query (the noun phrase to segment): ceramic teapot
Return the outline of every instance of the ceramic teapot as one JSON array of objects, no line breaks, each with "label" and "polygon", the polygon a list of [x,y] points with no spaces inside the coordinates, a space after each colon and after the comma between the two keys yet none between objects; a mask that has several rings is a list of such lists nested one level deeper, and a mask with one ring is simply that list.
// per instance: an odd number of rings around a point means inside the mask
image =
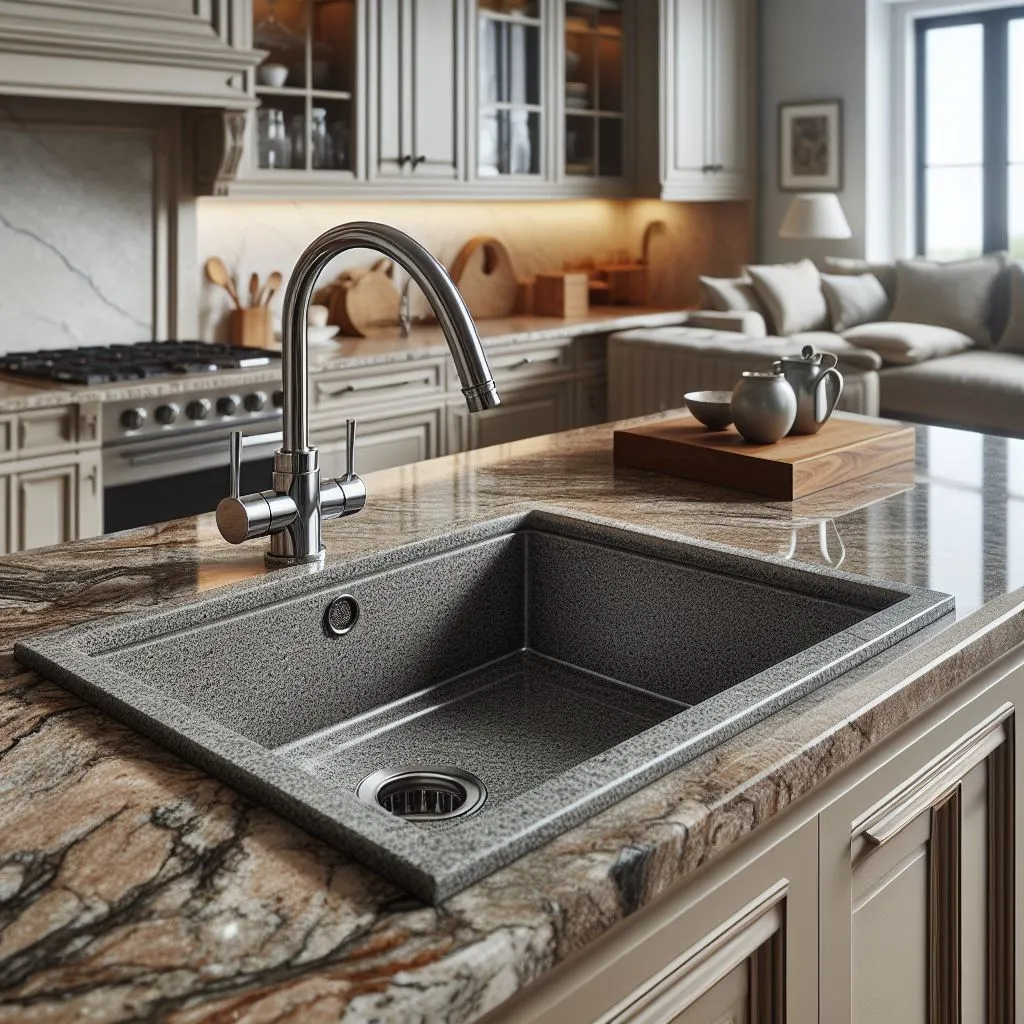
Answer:
[{"label": "ceramic teapot", "polygon": [[800,357],[786,357],[773,363],[773,368],[784,375],[797,398],[797,414],[789,434],[815,434],[832,414],[843,389],[843,377],[836,368],[837,357],[829,353],[815,353],[811,346],[804,346]]}]

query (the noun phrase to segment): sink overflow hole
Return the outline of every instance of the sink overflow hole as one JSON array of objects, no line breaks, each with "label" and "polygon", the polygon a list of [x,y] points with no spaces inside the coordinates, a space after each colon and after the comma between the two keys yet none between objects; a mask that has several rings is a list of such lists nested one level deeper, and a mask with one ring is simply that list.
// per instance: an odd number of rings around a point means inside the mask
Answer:
[{"label": "sink overflow hole", "polygon": [[335,599],[328,607],[324,615],[324,629],[330,635],[339,637],[348,633],[356,624],[360,616],[360,606],[354,597],[346,594]]},{"label": "sink overflow hole", "polygon": [[412,821],[425,821],[450,819],[471,813],[480,808],[486,799],[486,789],[481,780],[471,773],[450,766],[437,767],[405,766],[400,768],[379,770],[364,779],[357,789],[357,796],[365,802],[378,805],[395,816]]}]

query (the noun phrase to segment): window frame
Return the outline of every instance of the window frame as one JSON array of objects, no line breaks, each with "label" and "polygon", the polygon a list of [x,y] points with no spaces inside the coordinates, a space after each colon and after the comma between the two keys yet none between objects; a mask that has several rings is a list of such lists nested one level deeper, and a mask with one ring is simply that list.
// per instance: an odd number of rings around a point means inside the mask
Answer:
[{"label": "window frame", "polygon": [[983,30],[983,56],[982,249],[984,253],[1007,250],[1009,246],[1009,125],[1010,79],[1009,56],[1010,26],[1013,21],[1024,19],[1024,7],[1014,6],[915,19],[914,25],[915,193],[915,251],[922,256],[927,252],[927,195],[926,191],[928,127],[926,97],[927,63],[926,35],[931,30],[967,25],[981,25]]}]

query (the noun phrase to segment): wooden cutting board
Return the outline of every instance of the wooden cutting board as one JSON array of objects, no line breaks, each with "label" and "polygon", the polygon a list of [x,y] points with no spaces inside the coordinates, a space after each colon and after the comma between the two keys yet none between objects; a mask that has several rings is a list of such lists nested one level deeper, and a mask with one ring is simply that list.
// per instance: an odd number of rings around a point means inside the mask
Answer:
[{"label": "wooden cutting board", "polygon": [[491,319],[511,316],[515,310],[519,289],[519,284],[508,251],[498,239],[486,236],[479,236],[469,240],[460,251],[451,269],[451,276],[463,297],[470,312],[475,319]]},{"label": "wooden cutting board", "polygon": [[710,431],[688,414],[682,418],[614,431],[614,460],[617,465],[644,469],[754,493],[776,500],[790,501],[872,472],[915,459],[915,429],[897,422],[847,414],[835,414],[816,435],[787,437],[772,446],[746,443],[733,426],[724,431]]}]

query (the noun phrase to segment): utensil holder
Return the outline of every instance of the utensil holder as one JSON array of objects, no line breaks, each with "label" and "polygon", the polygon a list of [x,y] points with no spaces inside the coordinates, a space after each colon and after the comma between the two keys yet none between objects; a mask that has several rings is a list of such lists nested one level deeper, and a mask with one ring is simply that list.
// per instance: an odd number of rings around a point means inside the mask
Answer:
[{"label": "utensil holder", "polygon": [[233,345],[261,348],[270,348],[274,342],[273,327],[271,311],[267,305],[233,310],[230,315],[229,326],[230,339]]}]

